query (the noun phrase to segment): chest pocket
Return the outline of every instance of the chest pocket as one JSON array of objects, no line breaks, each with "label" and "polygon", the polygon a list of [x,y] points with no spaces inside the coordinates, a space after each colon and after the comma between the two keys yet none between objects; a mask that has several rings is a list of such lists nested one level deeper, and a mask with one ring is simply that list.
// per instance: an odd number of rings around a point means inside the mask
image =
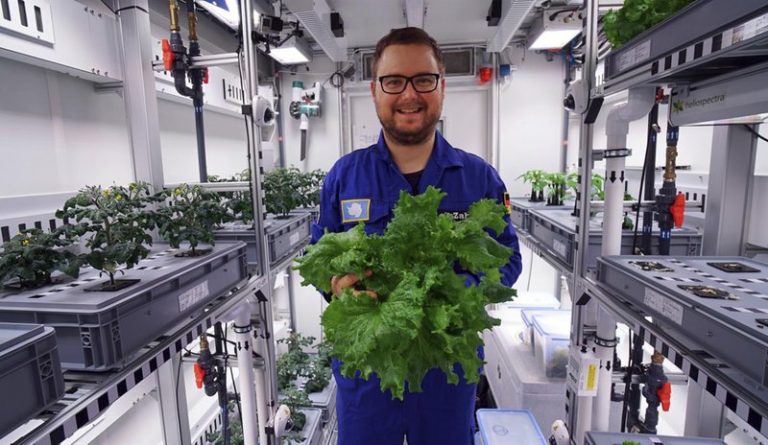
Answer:
[{"label": "chest pocket", "polygon": [[[345,231],[355,226],[361,222],[365,224],[365,230],[367,234],[382,234],[387,224],[391,219],[391,210],[389,204],[378,202],[370,202],[367,209],[364,209],[364,214],[359,218],[351,218],[354,219],[343,223],[343,226]],[[344,217],[351,215],[342,213],[342,219],[349,219]],[[345,211],[342,207],[342,212],[346,212]]]}]

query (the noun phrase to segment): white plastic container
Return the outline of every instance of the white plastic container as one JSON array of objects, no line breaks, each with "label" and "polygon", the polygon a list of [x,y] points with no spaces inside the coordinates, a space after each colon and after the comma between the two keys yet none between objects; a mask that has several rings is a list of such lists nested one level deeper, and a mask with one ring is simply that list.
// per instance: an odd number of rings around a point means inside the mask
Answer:
[{"label": "white plastic container", "polygon": [[[536,316],[539,315],[551,313],[567,313],[570,318],[570,310],[562,310],[550,308],[528,308],[520,310],[521,318],[524,324],[524,328],[520,338],[524,344],[528,345],[532,354],[535,353],[535,338],[533,325],[533,321]],[[568,325],[570,325],[569,321]]]},{"label": "white plastic container", "polygon": [[547,378],[565,378],[568,359],[568,353],[571,319],[570,311],[551,311],[547,313],[541,313],[533,316],[533,323],[535,355],[545,372]]},{"label": "white plastic container", "polygon": [[543,435],[532,415],[526,410],[480,409],[476,413],[483,445],[508,445],[512,444],[527,445],[547,445]]}]

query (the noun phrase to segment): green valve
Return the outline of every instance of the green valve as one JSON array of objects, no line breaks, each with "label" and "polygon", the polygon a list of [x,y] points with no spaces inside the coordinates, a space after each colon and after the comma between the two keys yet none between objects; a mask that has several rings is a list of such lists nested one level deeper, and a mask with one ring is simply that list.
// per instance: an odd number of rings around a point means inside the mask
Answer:
[{"label": "green valve", "polygon": [[299,88],[303,89],[304,87],[303,82],[298,80],[294,80],[292,83],[292,88]]}]

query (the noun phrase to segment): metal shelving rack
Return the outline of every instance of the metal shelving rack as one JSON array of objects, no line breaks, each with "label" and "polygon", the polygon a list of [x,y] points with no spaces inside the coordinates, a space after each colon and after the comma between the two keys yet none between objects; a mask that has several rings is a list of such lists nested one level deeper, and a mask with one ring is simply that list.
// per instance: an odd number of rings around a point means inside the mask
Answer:
[{"label": "metal shelving rack", "polygon": [[[261,351],[263,360],[254,361],[254,365],[266,369],[266,400],[256,402],[258,410],[269,411],[276,399],[276,376],[268,369],[274,362],[275,353],[272,341],[272,289],[275,275],[303,252],[308,240],[297,242],[278,264],[269,264],[269,247],[263,224],[265,211],[262,199],[262,185],[263,171],[259,130],[252,116],[246,116],[246,125],[249,136],[248,149],[256,226],[254,232],[257,244],[259,266],[250,279],[239,284],[237,288],[209,303],[202,314],[175,327],[137,352],[132,360],[119,370],[96,373],[65,371],[64,376],[67,393],[51,410],[35,417],[37,423],[23,426],[11,435],[25,434],[13,444],[54,445],[74,436],[77,431],[101,416],[118,400],[138,385],[145,383],[151,378],[156,379],[161,401],[162,421],[167,424],[164,440],[168,443],[189,443],[189,431],[183,432],[188,415],[185,403],[180,407],[174,389],[178,381],[177,370],[184,351],[201,335],[218,323],[238,320],[245,326],[243,311],[250,312],[253,319],[250,324],[253,328],[243,326],[235,327],[237,342],[249,335],[252,344],[262,340],[265,350]],[[115,88],[122,89],[131,143],[134,180],[148,182],[156,189],[164,186],[155,77],[152,69],[154,41],[151,32],[150,15],[158,13],[150,7],[150,0],[110,0],[106,2],[120,11],[114,24],[119,43],[117,59],[122,63],[123,79]],[[248,106],[257,91],[257,53],[252,41],[247,38],[243,48],[242,66],[246,91],[244,105]],[[243,10],[253,10],[253,0],[240,0]],[[253,24],[248,20],[242,33],[249,36]],[[259,420],[271,418],[272,413],[261,411]],[[260,422],[260,431],[253,435],[264,434],[264,422]],[[243,410],[248,409],[243,398]]]},{"label": "metal shelving rack", "polygon": [[[592,97],[606,96],[637,86],[666,86],[672,88],[669,120],[676,125],[717,121],[768,112],[768,29],[768,3],[761,0],[699,0],[610,54],[606,60],[605,79],[601,85],[595,85],[598,0],[588,0],[585,4],[587,12],[585,34],[586,40],[583,78],[587,80]],[[578,248],[573,280],[574,318],[572,337],[580,346],[595,327],[585,325],[587,308],[597,303],[682,370],[689,379],[762,435],[768,437],[768,390],[732,368],[708,355],[692,340],[650,320],[643,308],[626,302],[584,272],[585,251]],[[711,173],[722,190],[709,192],[714,201],[709,202],[711,224],[705,226],[704,255],[742,255],[744,247],[744,226],[733,218],[726,222],[715,213],[745,214],[747,206],[727,208],[729,197],[749,196],[750,178],[726,185],[725,176],[750,176],[742,174],[754,161],[755,137],[741,126],[735,127],[716,127],[712,157],[723,162],[722,166]],[[591,124],[581,123],[580,178],[591,177],[593,160]],[[591,402],[583,407],[571,386],[567,399],[568,425],[572,433],[579,424],[581,412],[591,411]],[[581,202],[581,228],[588,222],[589,202]],[[580,230],[579,245],[585,245],[588,234]],[[581,196],[588,196],[589,184],[581,184]],[[734,174],[734,165],[741,165],[741,174]],[[571,441],[580,444],[579,437],[572,437]],[[546,259],[546,252],[536,252]],[[731,147],[746,146],[743,150]]]}]

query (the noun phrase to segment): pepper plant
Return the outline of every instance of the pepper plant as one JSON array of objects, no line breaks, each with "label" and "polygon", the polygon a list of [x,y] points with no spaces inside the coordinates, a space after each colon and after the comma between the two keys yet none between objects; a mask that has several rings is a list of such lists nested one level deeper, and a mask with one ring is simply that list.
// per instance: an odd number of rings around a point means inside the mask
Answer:
[{"label": "pepper plant", "polygon": [[197,256],[208,252],[196,249],[201,242],[213,245],[215,241],[213,230],[217,226],[233,219],[221,202],[218,194],[207,191],[196,185],[183,184],[171,190],[165,190],[156,195],[160,199],[166,199],[168,204],[157,211],[159,231],[172,247],[179,248],[182,242],[187,241],[190,246],[190,251],[184,255]]},{"label": "pepper plant", "polygon": [[551,205],[558,206],[562,205],[566,194],[567,178],[565,173],[557,172],[546,174],[547,183],[546,187],[547,189],[547,205]]},{"label": "pepper plant", "polygon": [[52,283],[52,274],[56,271],[60,271],[76,279],[79,275],[80,262],[76,255],[65,248],[72,244],[72,239],[62,230],[47,232],[36,228],[22,231],[7,242],[3,244],[0,256],[0,284],[4,284],[9,287],[26,288],[33,288]]},{"label": "pepper plant", "polygon": [[87,238],[85,245],[89,252],[80,256],[81,261],[109,276],[109,282],[102,285],[100,290],[117,290],[136,282],[132,280],[115,280],[115,276],[122,265],[131,268],[150,253],[146,245],[152,245],[152,237],[147,233],[156,227],[155,212],[145,211],[146,206],[158,200],[151,195],[148,183],[134,183],[126,187],[115,185],[104,189],[100,186],[87,186],[79,191],[77,195],[67,200],[62,209],[56,212],[56,218],[73,220],[78,224],[70,224],[64,228],[69,236],[79,236]]},{"label": "pepper plant", "polygon": [[531,196],[529,201],[534,202],[540,202],[544,201],[543,192],[547,184],[546,174],[548,174],[542,170],[529,170],[517,178],[518,179],[522,178],[525,183],[531,183]]}]

